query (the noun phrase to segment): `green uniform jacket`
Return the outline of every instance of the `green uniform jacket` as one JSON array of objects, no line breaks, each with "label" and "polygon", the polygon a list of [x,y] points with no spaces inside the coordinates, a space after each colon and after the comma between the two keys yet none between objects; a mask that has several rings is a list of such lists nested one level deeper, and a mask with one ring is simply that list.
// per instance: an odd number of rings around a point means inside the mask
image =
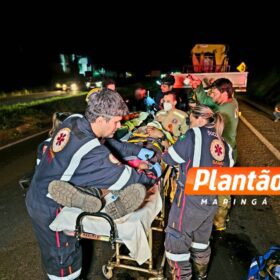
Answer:
[{"label": "green uniform jacket", "polygon": [[234,98],[229,102],[223,104],[219,104],[215,103],[211,97],[207,95],[201,84],[198,88],[194,90],[194,93],[197,100],[200,104],[203,104],[209,107],[216,112],[220,112],[222,114],[224,121],[224,127],[223,136],[226,141],[230,144],[233,150],[234,158],[234,159],[236,163],[237,155],[236,138],[237,134],[238,118],[238,103],[236,99]]}]

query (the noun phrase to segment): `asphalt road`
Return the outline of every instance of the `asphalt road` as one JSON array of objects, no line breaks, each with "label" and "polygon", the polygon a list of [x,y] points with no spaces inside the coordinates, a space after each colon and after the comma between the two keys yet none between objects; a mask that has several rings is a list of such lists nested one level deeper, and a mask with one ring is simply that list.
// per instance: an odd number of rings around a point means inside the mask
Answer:
[{"label": "asphalt road", "polygon": [[43,92],[33,93],[28,95],[18,96],[12,96],[5,98],[1,98],[0,101],[0,105],[9,105],[26,102],[29,102],[37,100],[44,99],[57,96],[62,96],[70,94],[62,91],[45,91],[47,92]]},{"label": "asphalt road", "polygon": [[[22,279],[35,280],[45,279],[40,262],[40,253],[32,229],[25,206],[23,193],[18,185],[18,180],[25,174],[31,171],[35,163],[35,156],[36,146],[46,137],[42,136],[25,142],[0,152],[0,225],[0,280]],[[273,207],[271,201],[279,205],[280,197],[268,198],[268,205],[262,205],[263,198],[258,198],[257,205],[253,206],[251,197],[247,197],[247,205],[240,206],[240,197],[231,211],[231,219],[226,237],[222,240],[214,238],[212,242],[213,251],[208,280],[237,280],[246,279],[247,271],[252,258],[256,255],[264,253],[271,244],[280,243],[279,229],[280,231],[279,214]],[[246,166],[279,166],[279,162],[271,154],[247,129],[244,125],[240,122],[238,134],[239,165]],[[88,279],[104,279],[101,272],[101,266],[107,262],[111,253],[109,244],[101,242],[86,242],[87,252],[88,257],[92,253],[90,260],[87,264],[88,274]],[[148,279],[146,275],[122,270],[115,270],[114,279]]]}]

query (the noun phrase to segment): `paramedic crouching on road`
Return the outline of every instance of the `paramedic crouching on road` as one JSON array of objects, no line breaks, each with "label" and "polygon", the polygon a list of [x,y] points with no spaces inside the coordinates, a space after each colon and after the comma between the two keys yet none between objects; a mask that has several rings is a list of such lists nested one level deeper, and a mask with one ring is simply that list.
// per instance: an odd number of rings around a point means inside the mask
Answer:
[{"label": "paramedic crouching on road", "polygon": [[[111,153],[109,149],[101,143],[103,138],[111,138],[119,127],[122,116],[128,113],[127,106],[118,93],[107,89],[103,90],[90,96],[88,106],[86,110],[85,117],[78,114],[68,117],[53,135],[49,145],[42,157],[33,177],[26,199],[27,209],[32,221],[33,228],[40,247],[43,263],[49,279],[57,280],[62,279],[72,280],[80,277],[82,260],[79,242],[73,237],[67,236],[62,233],[50,231],[49,226],[61,209],[61,205],[77,207],[94,212],[100,211],[102,205],[99,194],[99,189],[119,190],[119,197],[107,206],[106,212],[118,215],[128,213],[135,210],[142,203],[145,196],[146,187],[153,186],[154,179],[147,176],[144,172],[140,173],[128,166],[120,163]],[[110,144],[117,148],[120,154],[135,155],[144,159],[152,157],[153,152],[131,144],[125,144],[117,142],[112,139]],[[90,192],[92,195],[85,194]]]},{"label": "paramedic crouching on road", "polygon": [[[221,137],[224,125],[223,120],[220,113],[215,113],[208,107],[204,105],[200,105],[195,107],[190,116],[191,127],[185,135],[181,136],[175,144],[169,148],[167,153],[163,157],[164,162],[170,165],[180,165],[179,170],[180,174],[177,183],[177,188],[169,216],[165,242],[166,256],[171,267],[173,279],[187,280],[192,279],[192,270],[190,260],[192,256],[194,270],[198,279],[206,279],[206,274],[211,252],[209,245],[209,239],[212,231],[213,219],[218,206],[212,204],[215,196],[189,196],[184,194],[184,189],[188,170],[192,167],[233,166],[232,149]],[[207,205],[201,202],[207,197]]]}]

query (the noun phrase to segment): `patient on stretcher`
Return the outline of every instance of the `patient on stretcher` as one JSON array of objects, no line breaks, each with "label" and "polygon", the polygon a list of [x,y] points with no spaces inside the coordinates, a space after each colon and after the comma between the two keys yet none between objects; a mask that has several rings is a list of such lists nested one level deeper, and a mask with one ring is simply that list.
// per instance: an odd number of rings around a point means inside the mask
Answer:
[{"label": "patient on stretcher", "polygon": [[[64,206],[79,208],[86,212],[95,213],[93,212],[98,212],[103,208],[108,215],[113,219],[118,219],[138,209],[145,204],[145,200],[153,193],[155,192],[155,186],[148,191],[144,185],[140,184],[131,184],[117,191],[111,191],[108,189],[100,189],[93,187],[88,187],[74,186],[67,182],[63,181],[55,181],[50,182],[48,190],[53,200]],[[151,165],[148,161],[139,160],[137,157],[130,157],[127,162],[130,166],[138,169],[138,172],[144,172],[149,176],[156,178],[156,177],[152,171],[150,171]],[[113,194],[113,201],[105,206],[105,196],[110,193]]]},{"label": "patient on stretcher", "polygon": [[[114,221],[118,234],[118,239],[123,242],[130,252],[130,256],[137,261],[140,266],[151,257],[151,249],[147,239],[147,233],[149,230],[153,221],[162,208],[162,199],[157,187],[156,185],[147,191],[147,194],[144,203],[135,211]],[[54,231],[60,231],[67,232],[67,234],[74,235],[77,222],[77,217],[82,213],[81,209],[64,207],[60,213],[52,223],[49,228]],[[109,223],[105,220],[97,217],[87,216],[83,219],[82,226],[83,224],[83,231],[87,233],[93,233],[94,235],[105,236],[110,236],[110,231],[111,229]],[[107,201],[111,199],[112,194],[108,194],[105,198]]]}]

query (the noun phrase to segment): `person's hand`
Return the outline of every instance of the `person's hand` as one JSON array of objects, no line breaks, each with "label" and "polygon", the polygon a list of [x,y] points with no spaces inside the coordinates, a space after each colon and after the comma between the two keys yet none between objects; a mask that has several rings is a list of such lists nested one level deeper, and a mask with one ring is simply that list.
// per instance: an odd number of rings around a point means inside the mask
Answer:
[{"label": "person's hand", "polygon": [[157,177],[160,177],[162,174],[162,169],[159,163],[155,163],[152,167],[153,167],[153,169],[156,173]]},{"label": "person's hand", "polygon": [[193,75],[187,75],[186,80],[185,78],[184,83],[185,85],[189,85],[194,89],[196,89],[201,83],[202,82],[197,76]]},{"label": "person's hand", "polygon": [[154,155],[154,151],[144,148],[141,148],[140,152],[138,153],[137,157],[143,160],[151,159]]},{"label": "person's hand", "polygon": [[155,138],[162,138],[164,135],[162,131],[154,127],[148,126],[147,127],[147,132],[150,137]]},{"label": "person's hand", "polygon": [[160,186],[159,182],[155,184],[150,188],[148,189],[146,195],[145,202],[153,201],[154,199],[154,195],[159,192]]},{"label": "person's hand", "polygon": [[203,83],[208,87],[210,87],[213,83],[215,79],[214,78],[210,78],[204,77],[203,79]]},{"label": "person's hand", "polygon": [[[162,146],[164,147],[164,151],[168,150],[168,149],[170,146],[171,145],[168,140],[163,140],[165,141],[161,141]],[[172,138],[177,139],[175,137]]]},{"label": "person's hand", "polygon": [[155,184],[150,188],[149,188],[147,192],[148,196],[152,195],[158,192],[160,187],[158,186],[160,185],[159,182]]},{"label": "person's hand", "polygon": [[149,169],[149,164],[145,161],[141,161],[138,166],[137,168],[142,170],[146,170]]},{"label": "person's hand", "polygon": [[155,103],[154,99],[148,96],[146,99],[146,102],[147,106],[152,106],[154,103],[155,105]]}]

